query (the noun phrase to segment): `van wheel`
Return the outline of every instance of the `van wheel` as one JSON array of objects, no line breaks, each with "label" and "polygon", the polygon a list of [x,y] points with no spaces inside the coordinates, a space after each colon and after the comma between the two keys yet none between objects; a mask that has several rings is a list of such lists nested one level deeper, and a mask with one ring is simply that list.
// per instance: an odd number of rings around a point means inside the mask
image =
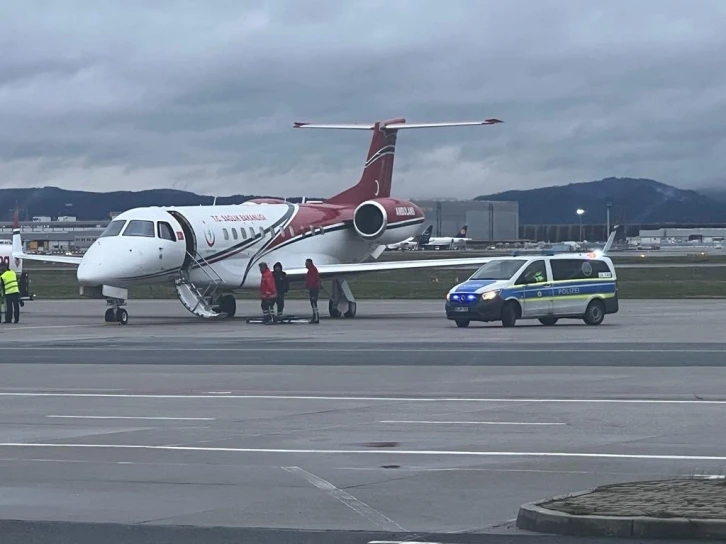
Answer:
[{"label": "van wheel", "polygon": [[519,308],[517,304],[512,302],[507,302],[504,306],[502,310],[502,323],[503,327],[514,327],[517,319],[519,316]]},{"label": "van wheel", "polygon": [[456,319],[455,322],[457,326],[457,327],[464,328],[468,327],[470,323],[470,320],[466,319]]},{"label": "van wheel", "polygon": [[601,324],[604,319],[605,313],[605,308],[603,302],[597,299],[590,302],[586,310],[583,320],[587,325],[597,325]]},{"label": "van wheel", "polygon": [[553,326],[558,322],[558,318],[548,317],[544,318],[540,318],[539,320],[542,325],[549,326]]}]

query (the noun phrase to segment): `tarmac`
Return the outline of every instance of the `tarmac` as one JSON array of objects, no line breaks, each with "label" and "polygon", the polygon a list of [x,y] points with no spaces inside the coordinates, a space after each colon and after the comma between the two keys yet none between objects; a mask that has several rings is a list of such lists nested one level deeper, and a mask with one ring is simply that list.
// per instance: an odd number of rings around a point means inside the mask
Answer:
[{"label": "tarmac", "polygon": [[[514,522],[521,504],[612,483],[722,474],[726,463],[726,437],[722,431],[726,400],[722,383],[726,340],[719,340],[726,325],[726,301],[621,301],[621,311],[594,328],[575,320],[548,327],[522,320],[511,330],[489,323],[459,329],[444,317],[443,301],[359,301],[355,319],[321,319],[321,324],[247,325],[243,317],[260,314],[258,302],[238,301],[238,318],[208,321],[191,316],[177,301],[129,301],[129,325],[103,323],[103,301],[36,301],[25,304],[19,325],[0,325],[3,359],[0,365],[0,514],[3,542],[50,542],[59,535],[73,542],[121,542],[131,534],[141,542],[235,542],[243,538],[254,541],[367,543],[372,541],[483,542],[613,542],[618,540],[548,537],[515,529]],[[310,307],[303,301],[288,301],[289,312],[308,317]]]}]

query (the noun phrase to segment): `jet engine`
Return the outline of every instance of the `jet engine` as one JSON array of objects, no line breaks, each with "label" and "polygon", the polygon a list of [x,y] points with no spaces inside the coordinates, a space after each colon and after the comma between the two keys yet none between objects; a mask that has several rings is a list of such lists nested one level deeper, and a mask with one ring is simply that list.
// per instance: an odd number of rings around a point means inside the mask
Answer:
[{"label": "jet engine", "polygon": [[375,242],[381,245],[396,243],[416,235],[420,233],[423,213],[417,206],[410,202],[392,198],[371,199],[362,203],[355,209],[353,216],[353,227],[358,236],[366,241]]}]

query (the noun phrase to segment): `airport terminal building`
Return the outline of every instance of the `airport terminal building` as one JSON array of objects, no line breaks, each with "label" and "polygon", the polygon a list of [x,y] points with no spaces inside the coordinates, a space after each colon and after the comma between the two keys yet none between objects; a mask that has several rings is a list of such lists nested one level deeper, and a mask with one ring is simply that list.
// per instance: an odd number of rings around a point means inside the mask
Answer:
[{"label": "airport terminal building", "polygon": [[433,224],[433,236],[456,236],[463,225],[468,225],[467,237],[477,240],[486,241],[513,241],[519,239],[519,202],[511,201],[439,200],[411,200],[422,209],[426,217],[425,225]]}]

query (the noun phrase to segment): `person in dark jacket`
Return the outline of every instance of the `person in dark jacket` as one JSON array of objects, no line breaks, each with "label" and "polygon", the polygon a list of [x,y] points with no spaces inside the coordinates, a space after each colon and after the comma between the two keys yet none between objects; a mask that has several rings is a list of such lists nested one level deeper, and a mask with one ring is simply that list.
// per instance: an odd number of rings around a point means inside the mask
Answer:
[{"label": "person in dark jacket", "polygon": [[317,305],[319,292],[321,286],[319,273],[317,268],[313,263],[312,259],[308,258],[305,263],[307,270],[305,282],[305,287],[309,293],[310,303],[313,310],[313,316],[309,323],[312,324],[319,324],[319,314]]},{"label": "person in dark jacket", "polygon": [[285,294],[289,291],[289,283],[286,272],[283,271],[281,262],[276,262],[273,267],[273,276],[275,280],[277,295],[275,302],[277,306],[277,315],[278,317],[282,316],[285,302],[284,301]]},{"label": "person in dark jacket", "polygon": [[263,262],[259,264],[260,271],[261,275],[260,292],[261,305],[263,313],[263,322],[266,324],[270,324],[274,323],[272,315],[272,308],[277,295],[274,278],[267,264]]}]

